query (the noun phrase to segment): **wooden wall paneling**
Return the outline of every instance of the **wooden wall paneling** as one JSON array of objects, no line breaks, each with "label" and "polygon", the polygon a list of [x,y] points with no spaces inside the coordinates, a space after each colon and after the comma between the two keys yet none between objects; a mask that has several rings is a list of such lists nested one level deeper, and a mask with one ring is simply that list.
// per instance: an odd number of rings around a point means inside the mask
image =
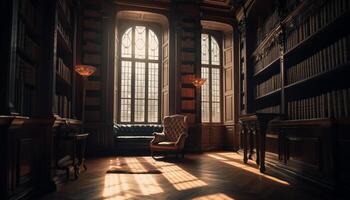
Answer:
[{"label": "wooden wall paneling", "polygon": [[105,73],[106,68],[105,66],[110,62],[108,57],[110,49],[108,47],[110,46],[102,46],[103,43],[106,43],[106,35],[108,37],[109,32],[107,31],[103,32],[104,28],[104,25],[101,18],[102,17],[101,12],[101,5],[96,2],[92,1],[85,1],[83,10],[82,25],[82,45],[81,54],[82,52],[81,60],[82,64],[89,64],[97,67],[97,72],[93,76],[88,78],[86,82],[86,94],[85,98],[90,98],[99,99],[100,103],[98,107],[95,103],[95,105],[90,101],[85,101],[84,114],[85,114],[84,118],[86,122],[92,122],[101,121],[105,120],[106,115],[103,115],[103,111],[106,105],[104,94],[105,84],[104,80],[108,78]]},{"label": "wooden wall paneling", "polygon": [[161,112],[161,116],[162,120],[165,116],[170,116],[169,109],[169,75],[170,77],[169,71],[170,73],[169,66],[169,42],[170,44],[169,37],[169,27],[165,28],[164,28],[163,32],[162,43],[162,51],[163,49],[162,56],[162,71],[161,69],[162,75],[162,85],[161,83],[162,91],[162,98],[161,102],[162,106]]}]

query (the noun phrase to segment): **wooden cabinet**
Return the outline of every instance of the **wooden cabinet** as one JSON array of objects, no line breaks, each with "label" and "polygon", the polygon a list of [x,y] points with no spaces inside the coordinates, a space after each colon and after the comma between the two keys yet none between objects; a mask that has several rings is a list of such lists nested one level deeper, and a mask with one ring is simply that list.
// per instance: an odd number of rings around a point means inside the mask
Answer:
[{"label": "wooden cabinet", "polygon": [[1,146],[1,157],[6,161],[1,164],[0,178],[2,187],[1,188],[1,199],[15,199],[28,198],[39,194],[41,190],[43,190],[49,187],[49,172],[47,166],[47,148],[45,139],[44,139],[54,120],[46,119],[33,118],[14,116],[0,116],[0,128],[1,132],[0,136]]}]

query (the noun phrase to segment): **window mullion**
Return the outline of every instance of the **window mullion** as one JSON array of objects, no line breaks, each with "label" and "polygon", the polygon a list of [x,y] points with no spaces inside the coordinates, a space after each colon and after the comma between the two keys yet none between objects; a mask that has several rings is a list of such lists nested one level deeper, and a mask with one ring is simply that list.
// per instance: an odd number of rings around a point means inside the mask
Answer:
[{"label": "window mullion", "polygon": [[208,35],[209,51],[208,50],[209,54],[209,58],[208,71],[209,72],[208,76],[209,82],[208,81],[209,91],[209,122],[212,123],[212,82],[211,77],[212,79],[211,61],[211,39],[210,35]]},{"label": "window mullion", "polygon": [[131,82],[131,120],[129,120],[133,123],[135,122],[134,118],[135,114],[135,81],[134,82],[135,78],[135,27],[133,27],[132,30],[132,60],[131,75],[132,73]]},{"label": "window mullion", "polygon": [[148,80],[148,76],[149,67],[148,56],[149,51],[148,53],[149,34],[148,27],[146,27],[146,39],[145,56],[145,88],[145,94],[144,103],[145,107],[144,112],[144,121],[147,122],[148,122]]}]

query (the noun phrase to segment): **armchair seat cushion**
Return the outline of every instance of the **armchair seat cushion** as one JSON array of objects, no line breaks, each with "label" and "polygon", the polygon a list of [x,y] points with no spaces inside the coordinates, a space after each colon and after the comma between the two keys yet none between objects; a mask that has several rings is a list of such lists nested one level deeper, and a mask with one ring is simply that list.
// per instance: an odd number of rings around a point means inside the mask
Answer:
[{"label": "armchair seat cushion", "polygon": [[163,146],[175,146],[175,142],[165,141],[167,142],[160,142],[156,145]]}]

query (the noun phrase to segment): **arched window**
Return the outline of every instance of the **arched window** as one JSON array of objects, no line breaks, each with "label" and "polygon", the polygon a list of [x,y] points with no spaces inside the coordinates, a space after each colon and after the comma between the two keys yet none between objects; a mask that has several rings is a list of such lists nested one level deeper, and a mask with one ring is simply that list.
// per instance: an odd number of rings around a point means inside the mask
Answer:
[{"label": "arched window", "polygon": [[209,123],[217,123],[221,122],[221,72],[220,51],[220,47],[216,39],[211,34],[203,33],[201,36],[201,77],[207,79],[201,90],[201,102],[202,122]]},{"label": "arched window", "polygon": [[157,34],[147,26],[137,25],[127,28],[122,34],[120,48],[120,57],[119,96],[119,122],[124,123],[160,123],[160,75],[159,71],[160,61],[159,40]]}]

